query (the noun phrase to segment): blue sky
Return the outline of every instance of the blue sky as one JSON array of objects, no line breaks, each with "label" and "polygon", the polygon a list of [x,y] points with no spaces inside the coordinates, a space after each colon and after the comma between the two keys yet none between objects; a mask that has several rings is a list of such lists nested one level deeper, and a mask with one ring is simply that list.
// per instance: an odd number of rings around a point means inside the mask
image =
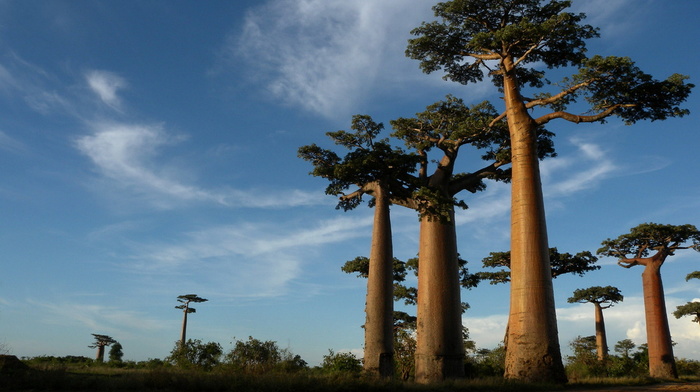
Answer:
[{"label": "blue sky", "polygon": [[[352,114],[371,114],[377,122],[410,116],[450,93],[473,103],[488,99],[501,108],[498,94],[486,83],[466,87],[443,81],[439,74],[426,75],[404,53],[409,30],[432,17],[432,1],[288,0],[211,2],[177,1],[9,1],[0,1],[0,250],[0,345],[15,355],[93,355],[90,333],[108,334],[121,342],[127,359],[165,358],[178,338],[182,313],[175,309],[177,295],[195,293],[208,299],[190,319],[187,337],[220,343],[228,351],[234,339],[273,340],[315,365],[329,349],[362,353],[365,281],[339,271],[344,261],[368,254],[372,211],[364,206],[347,213],[335,210],[335,199],[324,194],[325,181],[308,175],[311,165],[295,157],[298,146],[315,143],[330,147],[324,132],[348,128]],[[696,92],[686,104],[693,114],[681,119],[624,126],[614,119],[605,125],[552,123],[559,157],[542,162],[550,242],[564,252],[594,251],[605,238],[616,237],[640,223],[700,224],[697,150],[700,101]],[[641,68],[661,79],[675,72],[690,75],[697,84],[699,55],[694,49],[700,3],[695,1],[627,0],[576,0],[573,7],[588,14],[588,22],[601,28],[601,38],[589,42],[590,54],[631,56]],[[605,312],[610,343],[627,338],[645,343],[640,267],[626,270],[603,258],[600,272],[555,279],[560,338],[566,353],[573,337],[594,334],[593,306],[565,303],[574,289],[600,285],[619,286],[626,300]],[[509,249],[509,187],[491,183],[485,192],[464,197],[470,208],[458,214],[459,251],[474,272],[489,252]],[[502,338],[508,310],[508,287],[484,285],[462,294],[471,307],[463,319],[478,347],[494,348]],[[691,251],[670,258],[662,270],[669,309],[700,297],[700,282],[684,282],[685,274],[700,269],[700,255]],[[417,253],[417,217],[413,211],[393,208],[395,255],[406,260]],[[677,356],[700,359],[700,329],[688,319],[670,319]],[[474,151],[464,151],[461,170],[471,171],[478,164]]]}]

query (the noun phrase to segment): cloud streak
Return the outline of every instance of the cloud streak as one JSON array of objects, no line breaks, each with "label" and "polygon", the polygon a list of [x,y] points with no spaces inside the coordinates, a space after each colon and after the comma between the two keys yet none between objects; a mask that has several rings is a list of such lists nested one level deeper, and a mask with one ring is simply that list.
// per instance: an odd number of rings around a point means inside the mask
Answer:
[{"label": "cloud streak", "polygon": [[309,227],[308,223],[301,226],[266,223],[249,223],[212,227],[183,234],[176,243],[155,243],[136,245],[128,268],[139,273],[158,276],[165,274],[174,277],[187,274],[193,269],[200,271],[202,291],[211,290],[211,287],[224,288],[228,293],[217,292],[218,296],[226,295],[234,297],[267,297],[285,294],[289,284],[300,276],[306,259],[324,247],[367,235],[372,218],[356,218],[342,217],[318,222]]},{"label": "cloud streak", "polygon": [[212,190],[189,184],[176,176],[178,170],[162,163],[162,150],[182,141],[185,137],[168,134],[162,125],[132,124],[113,122],[94,122],[89,125],[93,133],[76,138],[75,145],[78,150],[89,158],[96,168],[98,173],[108,181],[109,188],[115,186],[138,197],[142,197],[159,208],[171,208],[183,202],[206,202],[228,207],[249,208],[270,208],[291,207],[324,203],[324,199],[316,193],[310,193],[298,190],[275,191],[226,189]]},{"label": "cloud streak", "polygon": [[91,90],[100,98],[102,102],[116,110],[119,110],[121,106],[121,100],[117,94],[119,90],[126,88],[127,84],[125,79],[111,72],[98,70],[93,70],[86,73],[85,76],[86,81]]},{"label": "cloud streak", "polygon": [[[309,111],[328,117],[347,112],[361,100],[378,80],[387,81],[396,80],[396,75],[405,73],[406,67],[402,66],[402,61],[408,63],[403,54],[407,41],[396,37],[405,36],[426,17],[430,17],[429,2],[424,7],[413,5],[407,8],[403,1],[389,0],[379,2],[368,0],[275,0],[248,12],[242,32],[230,36],[225,50],[230,60],[243,58],[249,61],[271,94],[291,105],[300,106]],[[413,65],[411,73],[419,74],[418,67]]]}]

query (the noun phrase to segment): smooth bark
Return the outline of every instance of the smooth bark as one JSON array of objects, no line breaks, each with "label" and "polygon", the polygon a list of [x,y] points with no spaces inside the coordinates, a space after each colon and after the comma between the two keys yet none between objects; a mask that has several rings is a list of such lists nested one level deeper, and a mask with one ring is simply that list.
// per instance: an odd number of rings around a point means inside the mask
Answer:
[{"label": "smooth bark", "polygon": [[105,348],[105,346],[103,345],[98,345],[97,348],[96,361],[100,362],[104,362]]},{"label": "smooth bark", "polygon": [[183,314],[183,319],[181,331],[180,344],[183,347],[186,342],[186,336],[187,320],[189,308],[188,308],[187,304],[186,304],[183,310],[184,316]]},{"label": "smooth bark", "polygon": [[420,244],[419,253],[416,344],[415,363],[416,371],[415,380],[420,383],[431,383],[464,376],[464,348],[462,332],[460,288],[458,270],[458,260],[453,212],[448,221],[423,215],[420,222]]},{"label": "smooth bark", "polygon": [[367,287],[365,332],[364,369],[371,374],[387,378],[392,377],[394,372],[393,349],[393,249],[388,195],[379,187],[374,191],[375,203],[374,221]]},{"label": "smooth bark", "polygon": [[519,92],[512,59],[506,57],[503,66],[506,72],[504,76],[504,97],[511,140],[512,158],[511,233],[511,280],[510,311],[506,341],[505,378],[529,382],[567,382],[559,346],[547,235],[544,205],[536,146],[537,126],[528,113]]},{"label": "smooth bark", "polygon": [[663,262],[654,257],[648,259],[642,276],[645,311],[650,376],[657,378],[678,378],[677,370],[673,353],[671,336],[666,309],[663,286],[660,272],[660,268]]},{"label": "smooth bark", "polygon": [[596,341],[597,357],[599,361],[603,361],[607,358],[608,352],[607,338],[603,313],[603,308],[600,303],[594,303],[595,309],[595,321]]}]

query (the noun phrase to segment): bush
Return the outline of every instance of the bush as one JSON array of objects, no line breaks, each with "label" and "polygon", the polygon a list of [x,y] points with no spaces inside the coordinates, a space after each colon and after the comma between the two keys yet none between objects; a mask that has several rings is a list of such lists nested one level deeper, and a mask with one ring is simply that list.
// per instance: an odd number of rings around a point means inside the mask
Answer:
[{"label": "bush", "polygon": [[676,363],[677,369],[679,376],[700,376],[700,361],[688,359],[676,359]]},{"label": "bush", "polygon": [[181,367],[193,367],[208,371],[219,363],[219,359],[223,352],[222,348],[217,342],[209,342],[204,344],[199,340],[188,339],[184,345],[178,341],[166,361]]},{"label": "bush", "polygon": [[329,372],[360,373],[362,370],[362,363],[360,359],[356,358],[354,354],[348,352],[342,353],[334,353],[334,351],[329,349],[329,354],[324,356],[321,368],[325,371]]},{"label": "bush", "polygon": [[231,365],[238,370],[250,374],[261,374],[273,371],[285,372],[286,373],[299,371],[308,367],[306,362],[298,355],[294,355],[288,350],[284,349],[280,349],[275,341],[262,341],[249,336],[248,341],[236,341],[233,349],[226,355],[225,362]]}]

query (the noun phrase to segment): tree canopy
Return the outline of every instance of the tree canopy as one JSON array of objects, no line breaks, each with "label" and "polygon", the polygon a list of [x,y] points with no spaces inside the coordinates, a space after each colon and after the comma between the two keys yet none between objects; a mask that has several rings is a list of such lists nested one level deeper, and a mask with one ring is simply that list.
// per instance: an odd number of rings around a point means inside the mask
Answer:
[{"label": "tree canopy", "polygon": [[[551,247],[549,251],[551,269],[552,277],[555,278],[563,274],[570,273],[582,276],[587,272],[598,270],[600,266],[594,265],[598,259],[591,252],[587,251],[580,252],[574,255],[567,253],[560,253],[556,247]],[[489,280],[491,284],[505,283],[510,281],[510,250],[503,252],[491,252],[487,257],[482,260],[484,267],[495,268],[502,268],[501,270],[493,272],[480,271],[475,274],[480,280]]]},{"label": "tree canopy", "polygon": [[[642,71],[628,57],[598,56],[587,57],[586,40],[599,36],[598,29],[582,23],[586,14],[576,14],[564,11],[571,5],[570,1],[551,0],[543,4],[542,0],[494,1],[484,0],[455,0],[436,4],[433,8],[438,21],[426,22],[411,32],[418,38],[410,39],[406,55],[420,61],[421,69],[427,73],[443,70],[445,79],[464,84],[475,83],[489,76],[495,85],[502,89],[504,73],[512,72],[522,86],[542,89],[547,85],[555,91],[542,91],[524,99],[527,109],[548,108],[549,112],[534,119],[537,124],[542,125],[556,118],[578,123],[601,121],[611,115],[617,115],[629,124],[642,120],[661,120],[671,117],[688,115],[689,110],[678,107],[688,96],[694,85],[686,82],[687,76],[674,74],[663,80],[657,80]],[[553,68],[572,66],[579,71],[555,84],[547,80],[542,66]],[[577,113],[567,111],[583,98],[589,107]]]},{"label": "tree canopy", "polygon": [[612,286],[607,286],[603,287],[599,286],[595,286],[585,289],[576,289],[571,297],[566,300],[570,303],[592,303],[600,305],[604,309],[611,307],[614,304],[623,301],[624,298],[619,289]]},{"label": "tree canopy", "polygon": [[208,299],[202,298],[195,294],[188,294],[184,295],[179,295],[176,300],[182,304],[174,307],[177,309],[182,309],[188,313],[195,313],[196,309],[189,306],[190,303],[200,303],[208,301]]},{"label": "tree canopy", "polygon": [[632,228],[628,234],[624,234],[615,239],[608,239],[602,242],[602,247],[596,252],[600,255],[616,257],[620,266],[627,268],[637,265],[646,265],[645,259],[649,257],[658,257],[662,264],[666,257],[674,255],[677,250],[688,249],[700,250],[700,231],[692,224],[678,225],[650,223],[645,223]]},{"label": "tree canopy", "polygon": [[678,319],[684,316],[692,316],[694,317],[692,321],[695,322],[700,323],[700,302],[689,302],[685,304],[677,306],[676,310],[672,314]]}]

